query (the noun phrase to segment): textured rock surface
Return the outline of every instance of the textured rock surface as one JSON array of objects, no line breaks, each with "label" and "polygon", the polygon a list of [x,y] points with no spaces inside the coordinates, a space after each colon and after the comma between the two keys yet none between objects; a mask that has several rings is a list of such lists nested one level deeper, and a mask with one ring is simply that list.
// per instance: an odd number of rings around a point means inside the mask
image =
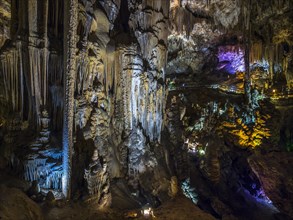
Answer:
[{"label": "textured rock surface", "polygon": [[256,155],[249,157],[249,163],[255,173],[258,177],[267,195],[272,201],[276,207],[293,217],[292,209],[293,210],[292,204],[293,188],[293,171],[289,167],[293,160],[293,155],[291,154],[279,152],[274,152],[264,155]]},{"label": "textured rock surface", "polygon": [[[161,5],[160,1],[152,2],[133,3],[129,2],[130,20],[130,27],[138,38],[139,44],[135,43],[135,37],[127,36],[130,40],[125,42],[118,38],[110,41],[109,30],[111,29],[120,7],[120,1],[100,1],[106,12],[96,8],[92,5],[83,3],[80,8],[81,12],[80,23],[84,30],[79,37],[79,54],[77,64],[76,109],[75,118],[76,128],[82,132],[83,140],[93,140],[95,150],[89,167],[85,167],[85,176],[88,183],[90,195],[96,193],[102,196],[108,192],[110,178],[128,177],[130,185],[136,188],[139,183],[137,177],[148,169],[153,169],[157,162],[148,145],[146,138],[153,142],[159,142],[161,133],[164,103],[163,98],[165,94],[164,89],[164,69],[166,62],[166,48],[165,44],[167,36],[166,32],[167,28],[168,4]],[[144,24],[139,22],[145,21],[150,12],[154,20]],[[156,30],[164,35],[154,35],[152,29]],[[141,35],[141,29],[133,24],[137,24],[144,29]],[[155,42],[146,46],[145,42]],[[159,11],[159,7],[163,9],[163,12]],[[104,187],[101,193],[100,186]]]},{"label": "textured rock surface", "polygon": [[2,0],[4,1],[1,1],[0,10],[0,48],[4,45],[5,41],[10,38],[10,34],[11,10],[11,5],[10,1],[6,0]]},{"label": "textured rock surface", "polygon": [[106,12],[108,19],[112,25],[111,26],[110,28],[111,30],[119,12],[121,3],[121,0],[99,0],[100,3],[103,7]]},{"label": "textured rock surface", "polygon": [[76,68],[76,46],[77,42],[76,40],[76,36],[78,21],[78,0],[72,0],[68,2],[66,1],[64,5],[64,10],[65,14],[64,23],[65,30],[64,31],[64,71],[64,102],[63,115],[64,113],[63,122],[62,144],[63,146],[63,164],[62,187],[62,192],[66,198],[70,199],[71,191],[72,166],[73,148],[73,141],[74,107],[74,92],[75,88]]},{"label": "textured rock surface", "polygon": [[206,1],[184,1],[181,5],[177,4],[172,4],[170,10],[171,32],[168,38],[168,57],[167,74],[190,73],[198,75],[202,73],[204,66],[207,61],[213,65],[214,61],[213,62],[214,45],[222,35],[222,31],[214,26],[212,17],[209,16],[209,6],[206,5]]}]

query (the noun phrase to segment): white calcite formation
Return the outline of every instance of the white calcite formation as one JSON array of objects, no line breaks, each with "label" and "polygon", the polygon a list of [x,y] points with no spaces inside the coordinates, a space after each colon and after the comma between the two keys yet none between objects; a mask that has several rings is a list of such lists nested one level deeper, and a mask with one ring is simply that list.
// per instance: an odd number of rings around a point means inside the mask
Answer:
[{"label": "white calcite formation", "polygon": [[[14,41],[10,42],[3,46],[0,58],[1,62],[1,77],[4,83],[3,93],[6,101],[9,105],[11,110],[18,113],[23,120],[28,120],[33,126],[39,130],[41,129],[41,111],[49,106],[56,110],[55,103],[60,105],[60,101],[55,101],[57,95],[53,87],[60,86],[62,77],[62,57],[55,54],[60,48],[55,47],[48,48],[49,39],[53,41],[61,35],[56,32],[58,31],[57,22],[59,9],[60,5],[56,4],[50,5],[52,7],[49,11],[48,1],[41,2],[35,1],[30,1],[29,7],[23,7],[24,2],[22,0],[17,10],[15,3],[10,6],[15,11],[13,15],[16,16],[13,25],[13,35]],[[48,33],[47,23],[54,25],[49,28],[56,29],[54,34],[50,32],[50,39]],[[41,19],[37,19],[37,8],[42,10],[44,17]],[[49,19],[49,12],[52,13],[51,9],[55,10],[56,17]],[[26,36],[22,33],[27,31]],[[55,76],[58,71],[59,76]]]},{"label": "white calcite formation", "polygon": [[174,74],[191,73],[195,75],[199,75],[203,73],[204,66],[208,61],[211,65],[214,63],[213,48],[218,39],[223,35],[223,31],[214,25],[213,18],[209,15],[211,6],[206,4],[206,1],[182,1],[181,5],[179,4],[172,4],[170,11],[170,24],[171,32],[168,37],[168,55],[167,74]]},{"label": "white calcite formation", "polygon": [[238,0],[229,0],[225,1],[217,0],[213,0],[210,5],[211,9],[211,13],[213,16],[216,23],[221,25],[225,28],[227,29],[232,28],[238,24],[240,18],[241,8],[241,2]]},{"label": "white calcite formation", "polygon": [[88,185],[89,194],[95,194],[100,198],[111,198],[104,196],[109,194],[109,183],[110,178],[128,177],[130,186],[137,188],[139,181],[139,176],[145,172],[154,169],[157,165],[157,160],[151,150],[148,142],[156,143],[160,142],[162,128],[165,91],[164,83],[165,77],[167,29],[168,10],[169,6],[167,1],[147,1],[140,3],[128,1],[128,5],[130,13],[129,28],[135,33],[135,38],[129,35],[130,40],[123,42],[123,34],[120,39],[111,40],[109,34],[114,24],[113,20],[117,17],[120,1],[100,1],[106,13],[99,9],[93,10],[81,5],[81,11],[79,19],[83,30],[79,36],[79,42],[81,46],[78,53],[77,62],[76,95],[75,104],[75,129],[81,129],[85,140],[94,140],[94,154],[100,157],[93,156],[89,166],[85,168],[85,175]]},{"label": "white calcite formation", "polygon": [[116,19],[120,9],[121,1],[122,0],[99,0],[100,5],[101,4],[105,11],[109,21],[111,24],[110,23],[110,28],[111,30],[114,26],[114,23]]},{"label": "white calcite formation", "polygon": [[41,130],[38,137],[25,149],[27,151],[25,157],[22,161],[24,168],[24,178],[28,181],[37,181],[41,189],[52,189],[58,191],[61,187],[61,179],[63,171],[62,165],[61,163],[62,153],[60,149],[50,146],[50,129],[49,131],[50,120],[46,111],[43,111],[41,118]]}]

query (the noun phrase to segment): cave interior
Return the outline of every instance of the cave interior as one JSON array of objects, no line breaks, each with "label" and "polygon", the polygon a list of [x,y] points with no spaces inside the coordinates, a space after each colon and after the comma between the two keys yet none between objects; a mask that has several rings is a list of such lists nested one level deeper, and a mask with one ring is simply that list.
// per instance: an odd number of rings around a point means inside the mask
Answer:
[{"label": "cave interior", "polygon": [[293,220],[293,0],[0,0],[0,219],[6,220],[31,219],[174,219],[191,220],[195,219],[252,220]]}]

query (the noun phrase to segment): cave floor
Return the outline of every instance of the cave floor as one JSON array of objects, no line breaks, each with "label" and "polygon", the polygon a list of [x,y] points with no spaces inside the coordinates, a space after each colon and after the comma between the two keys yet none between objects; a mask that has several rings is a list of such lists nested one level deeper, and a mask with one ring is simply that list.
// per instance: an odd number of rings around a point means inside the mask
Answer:
[{"label": "cave floor", "polygon": [[[63,200],[57,200],[49,203],[45,201],[36,203],[24,193],[28,190],[29,186],[27,182],[16,177],[6,172],[0,171],[0,220],[37,219],[53,220],[62,219],[81,220],[85,219],[89,220],[93,219],[97,220],[101,219],[106,220],[135,219],[155,219],[182,220],[195,219],[206,220],[215,219],[213,216],[205,212],[192,203],[192,201],[188,199],[181,194],[158,207],[153,209],[155,218],[150,217],[148,218],[141,215],[141,210],[138,209],[134,210],[124,210],[116,208],[115,209],[111,208],[103,210],[98,210],[93,202],[84,202],[79,200],[75,201],[67,202]],[[131,216],[134,212],[138,214],[135,218]]]},{"label": "cave floor", "polygon": [[[140,219],[138,220],[147,219],[186,220],[190,219],[210,220],[215,219],[213,216],[205,212],[200,209],[189,200],[182,195],[180,195],[175,198],[165,203],[159,207],[153,210],[155,217],[145,217],[140,214],[140,210],[121,211],[121,210],[110,209],[102,211],[96,210],[92,207],[90,208],[80,204],[81,203],[72,203],[60,208],[56,207],[48,208],[43,208],[43,212],[46,220],[59,219],[90,219],[102,219],[106,220],[115,219]],[[134,212],[138,214],[137,217],[133,217]]]},{"label": "cave floor", "polygon": [[[154,217],[148,217],[142,216],[140,209],[129,210],[113,208],[102,210],[97,209],[94,203],[90,201],[89,202],[81,201],[80,200],[68,202],[61,200],[50,202],[45,201],[36,203],[23,192],[27,190],[28,186],[26,182],[10,175],[0,172],[0,191],[1,195],[0,202],[0,220],[13,219],[43,219],[47,220],[64,219],[78,220],[85,219],[89,220],[93,219],[97,220],[101,219],[105,220],[136,219],[140,220],[145,219],[191,220],[195,219],[204,220],[211,220],[216,218],[210,214],[204,211],[192,203],[192,201],[180,194],[158,207],[153,209]],[[226,215],[224,219],[247,219],[248,216],[253,217],[250,219],[271,219],[272,212],[269,207],[262,204],[255,204],[255,201],[252,201],[253,205],[245,211],[250,215],[245,215],[239,218],[235,218],[233,215],[229,216]],[[136,212],[137,216],[135,218],[134,216]]]}]

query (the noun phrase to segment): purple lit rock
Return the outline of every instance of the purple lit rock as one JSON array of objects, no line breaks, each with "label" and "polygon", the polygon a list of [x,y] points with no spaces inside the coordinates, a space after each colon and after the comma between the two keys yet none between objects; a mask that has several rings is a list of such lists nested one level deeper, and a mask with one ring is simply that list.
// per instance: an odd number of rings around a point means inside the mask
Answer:
[{"label": "purple lit rock", "polygon": [[241,72],[245,71],[244,58],[244,53],[242,49],[229,46],[225,47],[219,47],[218,54],[219,63],[217,69],[224,69],[231,74],[235,74],[237,71]]}]

